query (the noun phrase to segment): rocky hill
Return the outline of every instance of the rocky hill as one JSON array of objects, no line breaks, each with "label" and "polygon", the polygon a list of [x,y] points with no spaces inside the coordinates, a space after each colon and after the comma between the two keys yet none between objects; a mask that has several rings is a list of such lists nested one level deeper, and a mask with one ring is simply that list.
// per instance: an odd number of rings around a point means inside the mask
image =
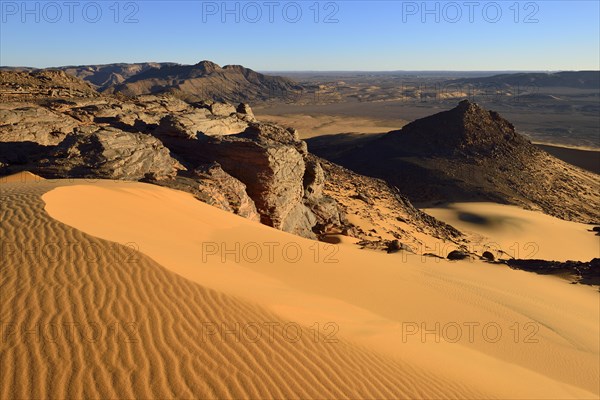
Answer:
[{"label": "rocky hill", "polygon": [[119,93],[129,96],[169,93],[179,98],[189,101],[199,101],[209,99],[235,103],[261,101],[286,97],[289,93],[302,89],[296,83],[286,78],[264,75],[238,65],[229,65],[222,67],[209,61],[203,61],[194,65],[163,65],[158,68],[150,68],[127,79],[123,83],[111,86],[105,89],[105,93]]},{"label": "rocky hill", "polygon": [[[463,239],[459,232],[418,211],[404,198],[381,181],[358,176],[308,154],[306,142],[299,140],[297,131],[256,120],[249,105],[243,103],[235,107],[230,104],[210,101],[189,103],[168,95],[147,95],[128,98],[79,92],[80,97],[56,98],[44,95],[20,101],[7,101],[0,103],[0,176],[29,171],[45,178],[77,178],[143,181],[188,192],[200,200],[230,212],[303,237],[324,239],[331,234],[346,234],[383,248],[398,238],[414,247],[421,243],[422,235],[460,243]],[[394,227],[387,223],[388,214],[369,212],[374,203],[394,209]],[[352,199],[344,204],[344,196],[359,195],[346,190],[353,185],[360,188],[363,199],[370,198],[369,203]],[[362,215],[363,220],[350,222],[347,217],[349,212]],[[58,86],[66,75],[61,72],[56,74]],[[22,72],[3,72],[20,79]],[[383,226],[379,233],[371,232],[372,226]],[[85,87],[90,87],[76,78],[69,77]]]},{"label": "rocky hill", "polygon": [[[234,103],[263,101],[294,98],[305,89],[301,85],[287,78],[265,75],[239,65],[227,65],[223,67],[209,61],[202,61],[194,65],[185,65],[174,63],[120,63],[100,65],[66,66],[50,69],[54,71],[61,71],[88,83],[99,92],[107,94],[120,94],[131,97],[140,95],[157,94],[168,94],[187,101],[196,101],[209,100]],[[17,72],[39,74],[49,70],[21,67],[0,67],[0,72],[10,73]]]},{"label": "rocky hill", "polygon": [[[583,222],[600,222],[600,176],[580,169],[557,159],[533,145],[515,130],[514,126],[495,112],[486,110],[476,104],[465,100],[454,109],[436,114],[410,123],[400,130],[391,132],[335,154],[330,159],[359,173],[384,179],[390,184],[399,188],[413,201],[427,204],[457,201],[491,201],[519,205],[527,208],[541,210],[551,215],[568,220]],[[321,147],[316,153],[326,155],[332,153]]]}]

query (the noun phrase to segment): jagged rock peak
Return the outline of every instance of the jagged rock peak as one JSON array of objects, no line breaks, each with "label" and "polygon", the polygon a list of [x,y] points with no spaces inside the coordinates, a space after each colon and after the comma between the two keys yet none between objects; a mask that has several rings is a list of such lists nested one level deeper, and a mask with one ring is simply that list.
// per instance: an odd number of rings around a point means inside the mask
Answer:
[{"label": "jagged rock peak", "polygon": [[405,152],[426,155],[460,153],[464,155],[471,154],[490,155],[499,151],[503,152],[532,147],[527,139],[516,132],[514,126],[496,112],[487,110],[468,100],[463,100],[453,109],[417,120],[407,125],[399,131],[391,132],[388,136],[393,136],[402,146]]}]

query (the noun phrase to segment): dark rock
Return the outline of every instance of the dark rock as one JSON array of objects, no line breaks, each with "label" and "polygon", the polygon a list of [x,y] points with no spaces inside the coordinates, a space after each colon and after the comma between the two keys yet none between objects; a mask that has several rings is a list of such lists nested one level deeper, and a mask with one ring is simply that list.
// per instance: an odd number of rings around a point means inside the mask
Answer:
[{"label": "dark rock", "polygon": [[[248,219],[259,222],[260,218],[253,201],[248,195],[246,191],[246,186],[240,181],[225,172],[218,163],[214,163],[197,167],[194,172],[195,177],[199,180],[212,199],[224,199],[234,213]],[[213,189],[209,192],[208,187]]]},{"label": "dark rock", "polygon": [[390,253],[394,253],[400,251],[411,251],[410,247],[409,247],[402,243],[398,240],[393,240],[388,243],[387,248],[387,252]]},{"label": "dark rock", "polygon": [[306,236],[312,237],[312,227],[316,221],[313,214],[302,203],[303,193],[303,180],[305,168],[303,156],[292,146],[281,143],[274,142],[269,143],[237,137],[224,137],[212,142],[208,149],[212,158],[220,164],[226,172],[243,182],[247,187],[247,192],[254,201],[261,216],[261,222],[273,227]]},{"label": "dark rock", "polygon": [[485,251],[482,255],[482,258],[488,261],[494,261],[495,259],[495,258],[494,254],[489,251]]},{"label": "dark rock", "polygon": [[16,107],[0,109],[0,142],[33,142],[44,146],[59,144],[79,123],[79,122],[60,113],[37,106],[14,106]]},{"label": "dark rock", "polygon": [[159,136],[168,135],[166,136],[178,137],[186,139],[196,139],[198,134],[213,136],[235,134],[242,132],[247,129],[248,123],[233,116],[222,117],[216,118],[204,109],[196,109],[195,111],[167,115],[162,118],[158,127],[154,133]]},{"label": "dark rock", "polygon": [[204,152],[221,165],[224,171],[238,179],[246,185],[248,194],[253,200],[264,224],[309,238],[314,238],[321,233],[318,228],[332,225],[341,226],[340,214],[335,201],[323,195],[322,190],[324,176],[320,165],[310,160],[305,152],[306,144],[298,139],[292,132],[273,124],[253,123],[242,134],[229,136],[210,138],[203,145]]},{"label": "dark rock", "polygon": [[447,256],[448,259],[451,260],[462,260],[467,259],[470,257],[468,253],[458,250],[453,250],[455,251],[451,251]]},{"label": "dark rock", "polygon": [[304,194],[305,199],[309,200],[318,199],[322,198],[323,194],[323,187],[325,182],[325,178],[323,169],[321,165],[318,161],[314,160],[307,160],[305,163],[305,173],[303,178]]},{"label": "dark rock", "polygon": [[457,107],[415,121],[406,125],[400,130],[387,133],[368,140],[359,139],[349,140],[343,138],[320,145],[318,155],[329,156],[330,160],[364,175],[380,178],[397,187],[414,202],[456,202],[489,201],[540,210],[550,215],[567,220],[585,223],[596,222],[600,219],[600,187],[597,182],[597,175],[580,169],[551,156],[534,145],[524,136],[518,133],[514,126],[496,112],[487,110],[472,102],[462,101]]},{"label": "dark rock", "polygon": [[254,114],[252,109],[249,104],[244,103],[240,103],[237,107],[236,110],[238,113],[247,115],[253,117],[254,117]]},{"label": "dark rock", "polygon": [[579,283],[594,285],[600,285],[600,258],[595,258],[588,262],[572,261],[561,262],[557,261],[551,261],[535,259],[511,259],[503,261],[512,268],[524,270],[541,274],[554,274],[569,273],[575,276]]},{"label": "dark rock", "polygon": [[171,136],[184,138],[189,139],[197,139],[197,131],[190,120],[177,115],[169,114],[162,118],[159,125],[156,130],[156,134],[161,135],[167,135]]},{"label": "dark rock", "polygon": [[370,205],[373,205],[374,203],[372,199],[367,195],[364,193],[360,192],[355,195],[352,197],[358,199]]}]

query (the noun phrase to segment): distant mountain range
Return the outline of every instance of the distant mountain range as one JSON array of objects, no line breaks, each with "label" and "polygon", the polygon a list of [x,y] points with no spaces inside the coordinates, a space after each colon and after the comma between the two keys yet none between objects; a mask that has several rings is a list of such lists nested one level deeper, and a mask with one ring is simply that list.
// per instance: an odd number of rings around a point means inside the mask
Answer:
[{"label": "distant mountain range", "polygon": [[461,78],[447,81],[448,84],[469,84],[481,86],[493,86],[532,87],[562,87],[588,89],[600,89],[600,71],[564,71],[566,72],[546,73],[509,73],[483,77]]},{"label": "distant mountain range", "polygon": [[[210,61],[202,61],[194,65],[184,65],[173,63],[144,63],[128,64],[124,63],[101,65],[69,66],[50,69],[63,71],[91,84],[100,92],[110,94],[120,93],[126,96],[167,93],[184,100],[191,101],[211,100],[233,102],[231,103],[265,101],[271,99],[288,98],[290,94],[302,91],[303,87],[290,79],[277,76],[265,75],[239,65],[229,65],[222,67]],[[36,68],[22,67],[0,67],[0,70],[11,71],[34,72]]]},{"label": "distant mountain range", "polygon": [[[205,100],[255,103],[270,100],[277,100],[294,98],[313,87],[298,83],[292,79],[305,80],[307,74],[313,77],[315,73],[289,72],[284,74],[293,79],[274,75],[283,73],[263,74],[238,65],[229,65],[222,67],[210,61],[202,61],[194,65],[184,65],[170,62],[120,63],[100,65],[67,66],[47,69],[61,70],[93,85],[98,91],[111,94],[120,93],[127,96],[168,93],[187,101],[198,101]],[[510,72],[485,76],[485,72],[464,72],[454,71],[441,74],[437,72],[423,72],[418,75],[456,77],[445,81],[446,85],[471,85],[479,87],[520,87],[524,88],[539,87],[561,87],[587,89],[600,89],[600,71],[573,71],[549,73],[537,72]],[[31,72],[39,69],[27,67],[0,67],[0,70]],[[406,74],[408,72],[373,72],[369,74],[385,76]],[[323,72],[323,78],[327,80],[331,72]],[[349,73],[332,73],[341,76]]]},{"label": "distant mountain range", "polygon": [[101,65],[75,66],[69,66],[59,68],[67,73],[73,75],[90,83],[97,87],[99,91],[103,91],[112,86],[120,84],[132,77],[136,75],[144,72],[150,69],[158,69],[175,65],[175,63],[158,63],[149,62],[145,63],[140,63],[128,64],[124,63]]},{"label": "distant mountain range", "polygon": [[119,93],[129,96],[148,94],[170,93],[179,98],[190,101],[196,101],[208,99],[216,101],[243,102],[263,101],[271,99],[283,98],[293,91],[302,90],[301,86],[291,80],[286,78],[261,74],[239,65],[229,65],[222,67],[209,61],[203,61],[194,65],[164,65],[159,68],[149,68],[129,78],[123,82],[106,88],[103,92],[112,93]]}]

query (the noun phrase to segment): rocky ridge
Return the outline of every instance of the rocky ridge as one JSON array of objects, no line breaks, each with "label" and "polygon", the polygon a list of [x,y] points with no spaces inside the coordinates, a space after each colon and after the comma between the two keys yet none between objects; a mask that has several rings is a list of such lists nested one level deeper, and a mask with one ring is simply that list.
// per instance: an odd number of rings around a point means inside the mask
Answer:
[{"label": "rocky ridge", "polygon": [[167,93],[187,101],[200,101],[209,99],[221,102],[228,102],[233,103],[262,101],[285,98],[291,92],[296,92],[302,89],[299,85],[287,78],[262,74],[238,65],[227,65],[223,67],[209,61],[202,61],[194,65],[168,64],[146,69],[138,74],[133,75],[121,83],[103,88],[104,93],[118,93],[128,96],[134,96],[146,94],[160,94]]}]

